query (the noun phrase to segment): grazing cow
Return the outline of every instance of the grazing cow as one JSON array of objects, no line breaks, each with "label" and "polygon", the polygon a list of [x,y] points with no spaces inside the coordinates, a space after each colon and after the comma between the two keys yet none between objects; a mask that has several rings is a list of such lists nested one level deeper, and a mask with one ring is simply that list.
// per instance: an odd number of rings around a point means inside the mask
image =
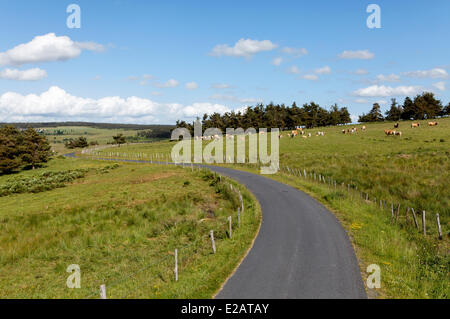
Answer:
[{"label": "grazing cow", "polygon": [[358,130],[357,126],[356,128],[355,126],[352,130],[355,132],[359,131]]},{"label": "grazing cow", "polygon": [[318,132],[317,132],[316,136],[324,136],[324,132],[320,131]]},{"label": "grazing cow", "polygon": [[395,131],[393,130],[386,130],[388,129],[384,130],[385,134],[389,136],[390,135],[394,135],[395,133]]},{"label": "grazing cow", "polygon": [[298,135],[298,131],[296,130],[292,130],[291,134],[291,138],[292,138]]},{"label": "grazing cow", "polygon": [[420,123],[411,123],[411,128],[418,127],[419,127]]},{"label": "grazing cow", "polygon": [[342,131],[343,134],[346,134],[346,132],[344,128]]},{"label": "grazing cow", "polygon": [[393,131],[394,135],[401,136],[402,136],[402,132],[400,131]]},{"label": "grazing cow", "polygon": [[307,133],[309,134],[306,136],[311,137],[311,133]]},{"label": "grazing cow", "polygon": [[399,124],[397,121],[394,125],[394,128],[399,128]]},{"label": "grazing cow", "polygon": [[362,126],[362,130],[366,130],[366,126],[364,126],[366,125]]},{"label": "grazing cow", "polygon": [[428,122],[428,125],[431,126],[437,126],[438,124],[438,122]]}]

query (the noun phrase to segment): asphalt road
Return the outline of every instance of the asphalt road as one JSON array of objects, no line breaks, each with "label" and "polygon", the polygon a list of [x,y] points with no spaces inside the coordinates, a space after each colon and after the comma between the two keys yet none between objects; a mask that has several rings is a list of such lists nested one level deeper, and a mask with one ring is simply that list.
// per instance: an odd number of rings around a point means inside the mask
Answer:
[{"label": "asphalt road", "polygon": [[[244,185],[255,195],[262,209],[262,225],[252,248],[234,274],[230,277],[215,298],[249,299],[282,298],[367,298],[355,254],[346,232],[332,213],[311,197],[292,187],[263,176],[223,167],[207,166],[212,170],[234,179]],[[145,162],[143,161],[123,160],[133,162]]]}]

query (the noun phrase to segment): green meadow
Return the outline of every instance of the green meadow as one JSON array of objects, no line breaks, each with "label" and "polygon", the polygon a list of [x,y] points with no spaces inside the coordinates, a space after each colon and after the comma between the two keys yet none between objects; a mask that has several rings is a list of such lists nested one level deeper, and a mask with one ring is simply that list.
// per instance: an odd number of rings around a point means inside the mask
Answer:
[{"label": "green meadow", "polygon": [[[7,188],[18,192],[9,193],[5,191],[0,199],[0,288],[0,298],[99,298],[99,286],[105,283],[108,298],[211,298],[239,263],[252,243],[260,224],[260,208],[251,194],[234,182],[218,176],[206,170],[197,170],[152,164],[116,163],[57,157],[41,169],[24,171],[16,174],[0,176],[0,187]],[[81,272],[81,289],[70,289],[65,285],[68,277],[67,267],[72,264],[79,264]],[[240,204],[236,189],[240,189],[244,200],[245,211],[241,219],[242,227],[237,229],[237,209]],[[178,249],[179,282],[174,281],[174,250]],[[14,180],[27,184],[34,183],[41,186],[28,191],[14,184]],[[210,230],[214,231],[217,253],[213,255],[209,236]],[[233,217],[233,239],[228,238],[228,215]]]},{"label": "green meadow", "polygon": [[[362,131],[362,125],[356,125],[358,131],[353,134],[343,134],[342,130],[353,126],[326,127],[306,130],[306,134],[311,133],[311,137],[288,137],[288,132],[283,132],[280,141],[280,163],[281,171],[268,177],[282,181],[307,192],[332,210],[348,231],[360,261],[362,276],[366,277],[366,266],[375,263],[382,267],[384,278],[382,289],[368,292],[374,297],[402,298],[450,298],[450,282],[448,274],[450,267],[449,248],[450,214],[450,118],[438,119],[439,125],[431,127],[421,120],[419,128],[411,128],[411,121],[401,121],[397,131],[402,131],[402,136],[386,136],[384,129],[394,129],[394,123],[386,122],[366,124],[366,130]],[[164,141],[150,144],[122,146],[121,148],[107,149],[97,152],[92,156],[143,159],[167,159],[175,142]],[[220,164],[259,173],[259,164]],[[326,182],[319,183],[312,178],[299,178],[299,171],[303,174],[305,169],[308,176],[323,176]],[[442,240],[438,239],[436,214],[439,214],[443,236]],[[422,211],[426,211],[426,237],[422,233]],[[417,217],[419,230],[413,222],[412,211],[407,208],[413,208]],[[336,181],[337,187],[329,185],[328,181]],[[316,136],[317,131],[323,131],[325,136]],[[383,200],[383,207],[379,208],[379,200]],[[391,204],[395,209],[392,219]],[[372,204],[376,198],[378,205]],[[369,200],[365,200],[366,193]]]}]

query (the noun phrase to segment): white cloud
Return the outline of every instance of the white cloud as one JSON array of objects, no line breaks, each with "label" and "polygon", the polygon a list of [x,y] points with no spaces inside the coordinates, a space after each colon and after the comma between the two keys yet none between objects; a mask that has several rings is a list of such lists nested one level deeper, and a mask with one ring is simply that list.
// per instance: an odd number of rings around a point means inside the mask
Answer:
[{"label": "white cloud", "polygon": [[355,91],[354,92],[355,95],[365,97],[382,97],[395,96],[402,95],[400,96],[409,95],[414,95],[420,91],[421,87],[417,86],[401,86],[393,87],[381,85],[381,86],[377,85],[373,85],[366,88],[362,88]]},{"label": "white cloud", "polygon": [[249,98],[239,98],[233,95],[227,95],[215,94],[210,97],[210,98],[216,100],[229,101],[237,103],[250,104],[254,104],[262,101],[261,99]]},{"label": "white cloud", "polygon": [[368,102],[368,100],[364,99],[360,98],[362,99],[356,99],[355,102],[358,103],[363,104],[367,104]]},{"label": "white cloud", "polygon": [[288,68],[287,72],[289,73],[296,74],[300,73],[300,71],[297,66],[294,65],[292,66],[289,68]]},{"label": "white cloud", "polygon": [[281,57],[277,57],[273,59],[272,62],[273,65],[277,66],[281,65],[281,64],[283,60]]},{"label": "white cloud", "polygon": [[144,74],[143,73],[142,78],[146,80],[151,80],[156,78],[156,77],[150,74]]},{"label": "white cloud", "polygon": [[228,84],[224,83],[215,83],[217,84],[213,84],[212,87],[212,88],[219,89],[227,89],[232,87]]},{"label": "white cloud", "polygon": [[54,86],[39,95],[33,94],[24,95],[13,92],[6,92],[0,96],[0,121],[10,122],[17,121],[65,121],[69,120],[111,122],[136,123],[173,123],[178,119],[186,119],[216,112],[223,113],[231,110],[222,104],[203,103],[194,103],[190,105],[185,105],[177,103],[159,103],[151,100],[133,96],[126,98],[115,96],[105,97],[98,99],[85,98],[72,95],[58,87]]},{"label": "white cloud", "polygon": [[303,48],[297,48],[285,47],[280,50],[284,53],[293,55],[297,57],[300,57],[305,55],[309,53],[308,52],[307,49]]},{"label": "white cloud", "polygon": [[358,75],[367,75],[369,72],[365,69],[358,69],[353,72],[351,73]]},{"label": "white cloud", "polygon": [[380,105],[386,105],[387,103],[387,101],[385,100],[379,100],[375,102],[378,103]]},{"label": "white cloud", "polygon": [[327,74],[331,73],[331,70],[329,66],[324,66],[324,67],[316,69],[314,72],[317,74]]},{"label": "white cloud", "polygon": [[62,61],[75,58],[81,54],[82,50],[98,51],[102,51],[105,49],[102,45],[92,42],[74,42],[67,36],[56,36],[55,33],[50,33],[41,36],[37,36],[27,43],[21,44],[5,52],[0,52],[0,65],[10,65],[19,66],[24,64],[57,61]]},{"label": "white cloud", "polygon": [[179,84],[179,82],[177,80],[171,79],[164,83],[159,83],[159,82],[154,84],[156,87],[161,88],[174,88],[178,86]]},{"label": "white cloud", "polygon": [[311,80],[315,81],[319,79],[319,77],[317,75],[313,74],[307,74],[300,77],[307,80]]},{"label": "white cloud", "polygon": [[404,75],[408,77],[427,78],[441,78],[443,79],[448,78],[448,74],[446,70],[441,68],[434,68],[430,70],[424,70],[405,72]]},{"label": "white cloud", "polygon": [[396,75],[397,74],[393,74],[387,75],[380,74],[376,76],[376,81],[381,82],[396,82],[400,81],[400,76]]},{"label": "white cloud", "polygon": [[368,50],[360,50],[354,51],[346,50],[342,52],[342,53],[338,55],[339,58],[344,59],[372,59],[376,56]]},{"label": "white cloud", "polygon": [[198,84],[195,82],[189,82],[187,83],[186,83],[185,87],[187,88],[185,89],[194,90],[198,88]]},{"label": "white cloud", "polygon": [[438,89],[442,91],[446,90],[446,82],[444,81],[439,81],[441,82],[434,83],[433,86]]},{"label": "white cloud", "polygon": [[259,52],[268,51],[275,49],[278,46],[269,40],[265,40],[261,41],[249,39],[240,39],[232,48],[226,44],[217,45],[213,49],[210,54],[214,56],[225,56],[244,57],[248,58]]},{"label": "white cloud", "polygon": [[38,68],[34,68],[25,70],[11,69],[5,68],[7,69],[1,70],[0,71],[0,78],[4,79],[22,81],[35,81],[40,80],[47,77],[47,72],[44,70]]}]

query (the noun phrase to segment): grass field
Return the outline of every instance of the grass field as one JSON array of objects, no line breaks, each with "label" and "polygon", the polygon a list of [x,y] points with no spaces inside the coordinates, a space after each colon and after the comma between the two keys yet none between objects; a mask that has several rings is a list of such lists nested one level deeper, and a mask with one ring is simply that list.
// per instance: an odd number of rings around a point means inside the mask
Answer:
[{"label": "grass field", "polygon": [[[81,136],[86,138],[90,142],[96,142],[100,145],[105,145],[114,141],[112,137],[118,134],[122,134],[127,137],[136,136],[138,130],[128,129],[107,129],[91,127],[75,126],[58,126],[60,127],[45,128],[41,128],[51,144],[53,150],[60,154],[64,154],[67,150],[64,146],[64,141],[67,139],[75,139]],[[153,140],[147,139],[148,142]]]},{"label": "grass field", "polygon": [[[450,298],[450,282],[448,272],[450,265],[449,251],[450,211],[450,118],[438,120],[439,126],[429,127],[425,121],[420,121],[420,128],[410,128],[410,122],[400,122],[401,136],[385,136],[384,129],[393,129],[393,123],[366,124],[367,129],[353,134],[341,134],[342,127],[330,127],[308,130],[313,136],[309,138],[288,138],[286,131],[280,142],[280,166],[322,175],[327,180],[336,180],[337,184],[350,185],[351,197],[347,192],[347,187],[340,187],[336,190],[331,186],[292,176],[283,171],[269,177],[281,180],[309,193],[334,211],[349,232],[359,257],[363,274],[367,265],[377,263],[382,265],[385,281],[377,296],[386,297]],[[132,145],[114,149],[114,157],[132,158],[139,155],[145,159],[168,156],[174,143],[169,141],[143,145]],[[359,192],[370,193],[370,201],[375,198],[384,200],[388,204],[400,205],[399,222],[391,220],[390,208],[382,210],[360,199]],[[410,223],[406,224],[405,215],[407,207],[414,208],[420,221],[422,209],[426,211],[427,237],[423,237],[412,225],[412,216],[409,212]],[[444,240],[437,240],[436,212],[440,214]],[[258,171],[251,165],[232,164],[234,168]],[[111,151],[107,149],[99,152],[99,156],[109,156]],[[326,136],[314,136],[317,131],[324,131]]]},{"label": "grass field", "polygon": [[[31,170],[8,176],[0,176],[0,186],[20,176],[23,180],[40,179],[43,172],[65,172],[69,170],[82,170],[87,172],[84,177],[80,177],[59,187],[34,193],[21,193],[0,197],[0,298],[97,298],[100,284],[106,284],[108,298],[210,298],[235,268],[250,246],[260,224],[260,208],[252,195],[235,183],[216,176],[209,172],[158,165],[123,163],[114,166],[109,162],[57,158],[48,163],[47,167],[37,170]],[[227,238],[227,216],[235,217],[239,201],[235,191],[230,191],[229,182],[242,191],[246,211],[242,218],[242,227],[238,229],[234,218],[233,240]],[[81,289],[66,288],[67,267],[72,264],[78,264],[81,269]],[[179,250],[179,282],[174,282],[174,249]],[[218,254],[212,254],[209,230],[214,230]]]}]

